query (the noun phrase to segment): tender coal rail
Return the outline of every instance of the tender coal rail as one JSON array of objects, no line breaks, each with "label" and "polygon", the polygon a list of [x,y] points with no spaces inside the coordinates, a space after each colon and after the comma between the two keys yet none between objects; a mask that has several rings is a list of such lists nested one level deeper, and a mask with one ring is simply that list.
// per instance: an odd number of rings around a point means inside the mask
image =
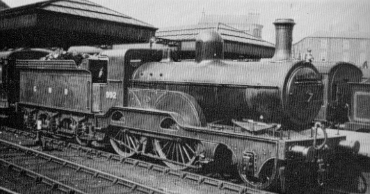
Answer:
[{"label": "tender coal rail", "polygon": [[[190,172],[180,171],[170,169],[167,167],[132,158],[122,158],[121,156],[100,150],[95,149],[82,146],[72,143],[68,143],[64,141],[43,137],[44,144],[48,147],[52,147],[65,150],[62,153],[70,153],[91,160],[102,159],[125,168],[132,168],[144,170],[144,172],[150,172],[161,175],[156,179],[161,179],[163,176],[175,182],[183,185],[188,184],[192,184],[197,186],[196,190],[201,191],[201,187],[209,188],[206,192],[217,193],[226,193],[255,194],[267,194],[272,192],[269,192],[247,187],[245,185],[237,184],[223,180],[213,178]],[[29,138],[35,138],[35,135],[31,133],[19,130],[13,128],[3,127],[3,131],[12,133]],[[192,192],[188,190],[184,191],[179,190],[175,191],[169,189],[170,192],[180,193],[187,192]],[[74,153],[78,151],[78,154]]]},{"label": "tender coal rail", "polygon": [[59,190],[65,193],[120,193],[124,192],[143,193],[157,194],[168,193],[154,188],[153,188],[113,175],[75,163],[32,149],[21,146],[4,140],[0,140],[0,161],[1,165],[5,166],[9,169],[17,171],[21,174],[34,178],[37,182],[41,182],[49,186],[54,190]]}]

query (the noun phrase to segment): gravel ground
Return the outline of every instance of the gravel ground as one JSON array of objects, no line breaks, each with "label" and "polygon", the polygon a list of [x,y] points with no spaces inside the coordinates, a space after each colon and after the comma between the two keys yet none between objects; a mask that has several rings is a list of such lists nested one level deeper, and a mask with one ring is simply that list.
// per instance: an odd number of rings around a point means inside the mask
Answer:
[{"label": "gravel ground", "polygon": [[[148,170],[140,167],[136,167],[132,165],[126,165],[113,161],[109,161],[105,158],[96,158],[92,156],[89,156],[85,153],[74,150],[67,152],[52,150],[43,152],[51,154],[59,157],[64,158],[76,163],[103,171],[118,176],[130,179],[130,180],[141,183],[146,185],[151,186],[170,193],[189,193],[193,194],[204,193],[210,193],[214,194],[223,193],[229,193],[226,191],[222,191],[214,187],[210,187],[206,185],[200,185],[192,181],[178,178],[161,173]],[[12,134],[8,134],[4,132],[0,133],[0,137],[10,140],[21,145],[31,145],[34,143],[32,141],[23,137]],[[38,150],[42,149],[39,146],[37,149]]]},{"label": "gravel ground", "polygon": [[20,176],[17,172],[13,171],[10,171],[2,166],[0,166],[0,186],[7,188],[12,191],[20,193],[35,194],[45,194],[52,193],[54,194],[63,193],[57,190],[50,190],[50,187],[47,186],[43,184],[36,184],[35,180],[31,178],[24,176]]}]

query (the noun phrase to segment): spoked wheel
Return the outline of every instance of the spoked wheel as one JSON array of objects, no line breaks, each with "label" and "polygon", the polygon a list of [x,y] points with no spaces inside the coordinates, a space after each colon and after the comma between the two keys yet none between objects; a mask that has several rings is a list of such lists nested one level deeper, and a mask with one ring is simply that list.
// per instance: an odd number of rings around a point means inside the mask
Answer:
[{"label": "spoked wheel", "polygon": [[50,130],[52,133],[52,135],[51,136],[56,139],[60,139],[63,138],[59,135],[58,134],[58,130],[60,129],[59,122],[59,118],[56,117],[52,119],[50,123]]},{"label": "spoked wheel", "polygon": [[238,165],[238,170],[239,174],[243,181],[247,183],[250,186],[254,188],[261,189],[267,189],[269,188],[275,183],[276,179],[276,172],[275,163],[274,165],[275,160],[271,159],[264,163],[257,177],[250,175],[246,174],[245,170],[242,165]]},{"label": "spoked wheel", "polygon": [[23,128],[27,130],[34,129],[36,125],[36,123],[35,114],[30,112],[31,111],[25,111],[23,114]]},{"label": "spoked wheel", "polygon": [[145,150],[144,146],[145,144],[140,143],[142,142],[146,142],[146,138],[144,137],[139,138],[141,137],[139,135],[135,135],[125,131],[126,130],[120,130],[115,136],[110,138],[110,142],[113,148],[119,155],[124,157],[127,158],[132,156],[139,151],[139,149]]},{"label": "spoked wheel", "polygon": [[87,129],[85,125],[85,127],[80,127],[77,122],[73,121],[70,126],[72,126],[70,127],[76,131],[76,134],[75,138],[77,143],[83,146],[90,146],[91,144],[91,139],[89,139],[89,137],[86,138],[87,135],[85,134],[89,134],[89,129]]},{"label": "spoked wheel", "polygon": [[[156,139],[154,142],[155,147],[158,154],[162,159],[165,159],[164,163],[169,167],[172,169],[178,170],[182,170],[186,169],[195,162],[198,148],[200,145],[198,142],[194,141],[183,141],[179,142],[168,140],[161,140]],[[172,161],[174,162],[169,162]]]}]

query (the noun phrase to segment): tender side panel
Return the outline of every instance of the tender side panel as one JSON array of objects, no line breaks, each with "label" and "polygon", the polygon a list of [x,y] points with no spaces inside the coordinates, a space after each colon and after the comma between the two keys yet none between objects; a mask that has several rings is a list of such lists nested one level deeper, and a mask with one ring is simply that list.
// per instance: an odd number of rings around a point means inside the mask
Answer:
[{"label": "tender side panel", "polygon": [[101,84],[93,84],[93,96],[92,111],[95,112],[100,112],[102,109],[101,97],[102,93]]},{"label": "tender side panel", "polygon": [[41,106],[71,110],[72,111],[87,112],[91,112],[91,76],[87,71],[72,70],[68,71],[64,70],[35,70],[29,69],[20,71],[20,103]]}]

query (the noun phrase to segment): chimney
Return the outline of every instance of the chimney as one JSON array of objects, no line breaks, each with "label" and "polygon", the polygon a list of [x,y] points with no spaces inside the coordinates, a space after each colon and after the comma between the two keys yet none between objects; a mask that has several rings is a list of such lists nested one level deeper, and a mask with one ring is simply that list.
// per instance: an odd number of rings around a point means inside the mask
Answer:
[{"label": "chimney", "polygon": [[292,35],[293,27],[295,24],[293,19],[276,19],[274,23],[276,31],[276,36],[275,53],[272,59],[275,61],[287,60],[291,59],[292,38]]}]

